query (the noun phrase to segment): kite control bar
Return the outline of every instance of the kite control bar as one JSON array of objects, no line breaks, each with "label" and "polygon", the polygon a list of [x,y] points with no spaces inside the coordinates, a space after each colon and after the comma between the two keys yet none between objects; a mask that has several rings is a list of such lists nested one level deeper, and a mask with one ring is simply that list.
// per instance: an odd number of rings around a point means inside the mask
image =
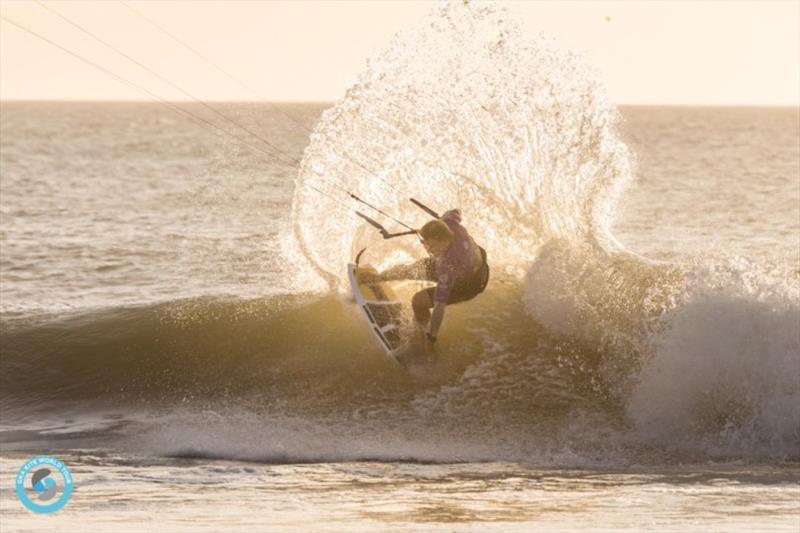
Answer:
[{"label": "kite control bar", "polygon": [[434,211],[414,198],[410,198],[409,200],[421,209],[433,217],[437,219],[440,218],[439,214]]},{"label": "kite control bar", "polygon": [[[409,235],[413,235],[417,234],[417,230],[411,229],[408,231],[396,233],[392,233],[388,232],[383,225],[359,211],[355,211],[356,214],[378,230],[384,239],[389,239]],[[439,218],[439,214],[414,198],[410,198],[410,201],[428,214],[435,218]],[[403,224],[405,227],[410,227],[404,224]]]},{"label": "kite control bar", "polygon": [[[389,239],[409,235],[415,235],[419,232],[413,228],[408,231],[396,233],[390,233],[383,225],[359,211],[355,211],[356,215],[363,219],[369,224],[378,230],[384,239]],[[410,198],[410,201],[431,216],[438,219],[440,215],[414,198]],[[358,265],[362,254],[366,251],[366,247],[358,252],[355,259],[355,264]],[[356,200],[368,205],[359,198],[352,195]],[[401,224],[406,227],[410,227],[405,224]]]},{"label": "kite control bar", "polygon": [[390,233],[379,223],[373,219],[362,213],[358,211],[355,211],[356,215],[357,215],[363,219],[368,223],[374,227],[379,230],[384,239],[389,239],[402,236],[416,234],[418,231],[413,229],[408,231],[396,233]]}]

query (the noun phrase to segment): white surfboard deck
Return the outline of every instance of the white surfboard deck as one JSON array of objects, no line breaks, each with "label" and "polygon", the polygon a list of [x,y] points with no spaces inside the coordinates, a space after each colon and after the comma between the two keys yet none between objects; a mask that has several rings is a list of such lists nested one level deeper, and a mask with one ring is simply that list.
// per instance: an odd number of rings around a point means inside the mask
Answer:
[{"label": "white surfboard deck", "polygon": [[404,366],[401,360],[402,350],[405,345],[404,340],[401,335],[401,327],[403,320],[403,305],[387,282],[367,283],[359,283],[358,278],[358,272],[376,272],[374,268],[367,266],[358,266],[350,262],[348,266],[348,274],[356,304],[368,323],[373,334],[381,347],[389,358],[398,365]]}]

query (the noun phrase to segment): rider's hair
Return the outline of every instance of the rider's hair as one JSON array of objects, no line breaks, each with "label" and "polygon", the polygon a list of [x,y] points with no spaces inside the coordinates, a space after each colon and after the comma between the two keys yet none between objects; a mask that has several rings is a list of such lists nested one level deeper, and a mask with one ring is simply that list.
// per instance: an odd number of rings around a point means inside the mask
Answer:
[{"label": "rider's hair", "polygon": [[449,241],[453,238],[453,234],[447,224],[441,220],[435,219],[426,223],[419,231],[419,235],[425,240],[430,239],[445,241]]}]

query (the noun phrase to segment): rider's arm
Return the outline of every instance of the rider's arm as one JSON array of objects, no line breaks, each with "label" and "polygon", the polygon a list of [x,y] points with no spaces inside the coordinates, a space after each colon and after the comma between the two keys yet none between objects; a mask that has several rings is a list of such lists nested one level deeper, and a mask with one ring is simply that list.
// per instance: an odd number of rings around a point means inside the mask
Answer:
[{"label": "rider's arm", "polygon": [[430,260],[429,258],[424,258],[411,264],[399,265],[390,268],[381,273],[380,276],[381,280],[386,281],[409,279],[428,279],[428,264]]},{"label": "rider's arm", "polygon": [[446,307],[446,302],[435,302],[433,309],[429,326],[428,334],[430,339],[433,340],[437,337],[439,329],[442,323]]},{"label": "rider's arm", "polygon": [[435,341],[440,327],[442,323],[451,288],[451,281],[452,273],[446,270],[444,270],[438,273],[437,284],[433,297],[433,301],[434,305],[427,335],[430,341]]}]

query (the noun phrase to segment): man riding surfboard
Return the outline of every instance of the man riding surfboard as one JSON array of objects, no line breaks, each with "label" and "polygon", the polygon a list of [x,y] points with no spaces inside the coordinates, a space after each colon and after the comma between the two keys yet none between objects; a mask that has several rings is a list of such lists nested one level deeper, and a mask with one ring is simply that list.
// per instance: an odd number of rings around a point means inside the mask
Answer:
[{"label": "man riding surfboard", "polygon": [[485,250],[476,244],[467,231],[461,224],[461,213],[457,208],[443,214],[440,218],[432,220],[419,229],[418,233],[429,256],[413,263],[392,267],[381,273],[362,273],[358,279],[363,282],[414,279],[435,281],[438,285],[417,292],[411,300],[416,321],[423,328],[428,327],[425,333],[426,345],[426,352],[431,353],[443,320],[446,306],[470,300],[482,292],[488,283],[489,271]]}]

